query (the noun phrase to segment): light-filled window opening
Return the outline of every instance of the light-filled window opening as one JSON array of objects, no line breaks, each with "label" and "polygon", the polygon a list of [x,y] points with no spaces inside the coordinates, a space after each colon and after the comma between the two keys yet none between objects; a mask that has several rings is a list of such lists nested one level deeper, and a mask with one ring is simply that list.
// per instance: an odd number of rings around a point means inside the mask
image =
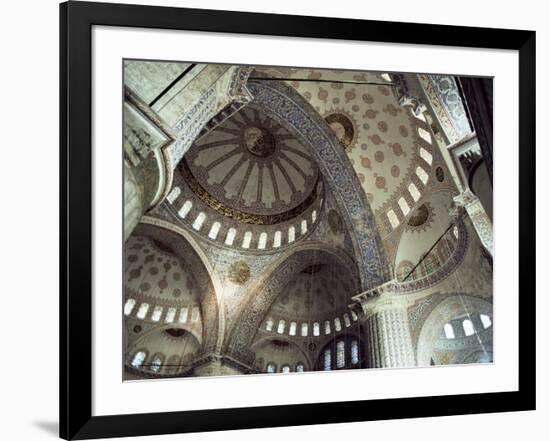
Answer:
[{"label": "light-filled window opening", "polygon": [[269,319],[266,322],[266,328],[265,326],[266,331],[272,331],[273,327],[273,320],[271,318],[267,318]]},{"label": "light-filled window opening", "polygon": [[312,219],[312,223],[316,223],[315,222],[317,218],[317,211],[315,210],[312,211],[312,215],[311,217]]},{"label": "light-filled window opening", "polygon": [[491,318],[488,315],[484,314],[480,314],[480,319],[484,328],[484,329],[489,328],[492,324]]},{"label": "light-filled window opening", "polygon": [[280,247],[281,245],[281,238],[282,234],[281,231],[276,231],[274,236],[273,247],[276,248]]},{"label": "light-filled window opening", "polygon": [[176,313],[176,309],[175,307],[171,307],[169,308],[168,308],[165,319],[165,323],[171,323],[174,321]]},{"label": "light-filled window opening", "polygon": [[430,153],[422,147],[420,147],[419,152],[421,157],[430,165],[432,164],[433,158],[432,154]]},{"label": "light-filled window opening", "polygon": [[213,240],[214,240],[217,238],[221,225],[220,223],[216,221],[212,224],[209,234],[208,232],[208,237]]},{"label": "light-filled window opening", "polygon": [[175,203],[174,202],[178,197],[181,193],[181,189],[180,188],[176,186],[177,187],[173,187],[169,194],[168,193],[167,199],[171,205],[172,204]]},{"label": "light-filled window opening", "polygon": [[225,245],[232,246],[236,235],[236,231],[235,228],[229,228],[226,235],[225,244]]},{"label": "light-filled window opening", "polygon": [[343,368],[345,365],[345,342],[342,340],[337,342],[336,347],[336,367],[339,368]]},{"label": "light-filled window opening", "polygon": [[418,189],[415,184],[411,182],[408,187],[409,192],[415,202],[419,200],[421,195]]},{"label": "light-filled window opening", "polygon": [[193,205],[193,204],[191,201],[187,200],[183,205],[181,209],[178,211],[178,215],[184,220],[190,211]]},{"label": "light-filled window opening", "polygon": [[332,367],[332,354],[330,349],[326,349],[324,352],[324,356],[323,365],[325,371],[330,371]]},{"label": "light-filled window opening", "polygon": [[466,336],[470,336],[474,334],[475,333],[475,329],[471,321],[472,320],[466,319],[462,322],[463,329]]},{"label": "light-filled window opening", "polygon": [[308,335],[308,323],[302,323],[301,328],[301,335],[305,337]]},{"label": "light-filled window opening", "polygon": [[331,325],[329,320],[326,320],[325,323],[325,331],[324,331],[326,335],[329,335],[331,332]]},{"label": "light-filled window opening", "polygon": [[430,133],[426,130],[420,127],[418,129],[418,133],[421,138],[428,143],[431,144],[432,142]]},{"label": "light-filled window opening", "polygon": [[337,332],[341,331],[342,328],[340,318],[338,317],[334,319],[335,331]]},{"label": "light-filled window opening", "polygon": [[318,322],[314,322],[313,325],[313,335],[315,336],[319,336],[320,334],[320,326]]},{"label": "light-filled window opening", "polygon": [[184,306],[180,311],[179,320],[180,323],[185,323],[187,322],[188,314],[188,307]]},{"label": "light-filled window opening", "polygon": [[124,309],[124,315],[128,316],[129,315],[130,315],[136,303],[135,299],[130,298],[125,302]]},{"label": "light-filled window opening", "polygon": [[296,372],[304,372],[304,364],[300,362],[296,366]]},{"label": "light-filled window opening", "polygon": [[152,360],[150,366],[150,370],[156,373],[159,372],[162,364],[162,360],[161,360],[160,356],[156,355]]},{"label": "light-filled window opening", "polygon": [[258,249],[264,249],[266,248],[267,240],[267,234],[266,232],[262,232],[259,237],[258,244]]},{"label": "light-filled window opening", "polygon": [[288,243],[290,243],[294,241],[295,239],[295,228],[294,226],[290,226],[288,232]]},{"label": "light-filled window opening", "polygon": [[288,373],[292,370],[290,370],[290,366],[288,365],[283,365],[281,369],[281,372],[284,373]]},{"label": "light-filled window opening", "polygon": [[250,231],[246,231],[248,232],[245,232],[242,244],[242,248],[248,249],[250,246],[250,245],[252,238],[252,234]]},{"label": "light-filled window opening", "polygon": [[199,319],[200,315],[200,311],[198,306],[194,306],[192,309],[192,314],[191,316],[192,322],[197,322]]},{"label": "light-filled window opening", "polygon": [[358,319],[357,313],[353,310],[350,311],[351,315],[353,321],[357,321]]},{"label": "light-filled window opening", "polygon": [[289,331],[289,335],[294,336],[296,335],[297,323],[295,322],[291,322],[290,324]]},{"label": "light-filled window opening", "polygon": [[277,332],[280,334],[283,334],[285,330],[286,322],[284,320],[280,320],[278,324]]},{"label": "light-filled window opening", "polygon": [[445,336],[447,339],[454,339],[455,337],[454,330],[451,324],[450,323],[446,323],[444,326],[444,330]]},{"label": "light-filled window opening", "polygon": [[307,233],[308,227],[307,222],[306,220],[302,220],[301,223],[301,234],[303,235]]},{"label": "light-filled window opening", "polygon": [[348,314],[346,312],[343,317],[344,317],[344,322],[346,327],[350,327],[351,325],[350,319]]},{"label": "light-filled window opening", "polygon": [[351,363],[354,365],[359,363],[359,345],[357,340],[352,340],[351,345],[351,350],[350,348],[351,354]]},{"label": "light-filled window opening", "polygon": [[428,181],[429,177],[425,170],[419,166],[418,166],[416,170],[416,173],[417,175],[423,183],[425,185]]},{"label": "light-filled window opening", "polygon": [[393,209],[389,209],[391,210],[388,210],[387,215],[389,221],[393,229],[394,228],[395,229],[399,224],[399,220]]},{"label": "light-filled window opening", "polygon": [[194,229],[198,231],[201,229],[206,218],[206,214],[204,212],[200,212],[198,216],[196,218],[192,225]]},{"label": "light-filled window opening", "polygon": [[136,316],[140,319],[144,319],[146,316],[149,308],[149,304],[147,303],[142,303],[139,308],[138,312]]},{"label": "light-filled window opening", "polygon": [[135,368],[139,368],[143,363],[146,357],[146,353],[143,351],[138,351],[134,356],[131,362],[131,366]]},{"label": "light-filled window opening", "polygon": [[459,235],[458,231],[458,227],[455,225],[453,228],[453,234],[456,240],[457,238],[458,240],[458,235]]},{"label": "light-filled window opening", "polygon": [[269,373],[275,373],[276,371],[276,365],[273,363],[268,363],[267,365],[266,372]]},{"label": "light-filled window opening", "polygon": [[402,212],[405,216],[410,212],[410,208],[406,200],[402,197],[398,200],[398,204]]},{"label": "light-filled window opening", "polygon": [[158,322],[160,319],[163,311],[163,307],[161,306],[155,306],[151,318],[152,321]]}]

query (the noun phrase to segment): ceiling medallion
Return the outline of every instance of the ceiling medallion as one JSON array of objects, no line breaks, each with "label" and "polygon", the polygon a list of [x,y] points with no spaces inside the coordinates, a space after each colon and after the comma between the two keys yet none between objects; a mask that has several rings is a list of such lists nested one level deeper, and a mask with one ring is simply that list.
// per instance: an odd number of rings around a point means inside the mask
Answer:
[{"label": "ceiling medallion", "polygon": [[255,126],[248,126],[242,132],[242,142],[245,148],[252,154],[261,158],[266,158],[272,155],[275,151],[275,138],[266,128]]},{"label": "ceiling medallion", "polygon": [[229,269],[228,276],[229,280],[234,283],[238,285],[243,285],[249,280],[250,276],[250,269],[247,263],[241,260],[236,262],[232,263]]},{"label": "ceiling medallion", "polygon": [[341,143],[347,148],[351,145],[354,139],[355,132],[353,124],[348,116],[347,116],[342,113],[333,113],[326,116],[325,120],[331,128]]}]

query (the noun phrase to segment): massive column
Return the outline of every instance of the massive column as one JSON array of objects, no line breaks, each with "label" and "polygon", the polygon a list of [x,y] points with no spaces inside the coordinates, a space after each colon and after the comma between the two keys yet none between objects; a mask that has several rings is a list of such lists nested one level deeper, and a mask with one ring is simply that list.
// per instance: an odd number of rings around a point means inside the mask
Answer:
[{"label": "massive column", "polygon": [[410,367],[416,365],[410,330],[408,322],[407,307],[406,303],[397,296],[394,282],[389,282],[377,288],[354,297],[354,300],[360,303],[364,313],[365,331],[367,335],[367,347],[368,365],[372,368],[401,367]]},{"label": "massive column", "polygon": [[476,231],[481,242],[488,252],[493,256],[493,225],[478,197],[469,190],[468,189],[463,192],[454,198],[455,207],[460,207],[464,209],[468,215]]}]

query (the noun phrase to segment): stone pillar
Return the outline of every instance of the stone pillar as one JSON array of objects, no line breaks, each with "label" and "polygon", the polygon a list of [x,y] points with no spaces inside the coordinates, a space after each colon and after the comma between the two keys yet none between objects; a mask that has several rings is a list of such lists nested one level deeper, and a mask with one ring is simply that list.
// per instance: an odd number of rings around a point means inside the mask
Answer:
[{"label": "stone pillar", "polygon": [[416,365],[408,319],[406,303],[400,299],[393,289],[396,285],[392,282],[388,282],[380,287],[354,297],[361,305],[364,313],[365,331],[367,335],[367,348],[368,366],[372,368],[401,367],[411,367]]},{"label": "stone pillar", "polygon": [[493,256],[493,226],[491,221],[479,199],[469,190],[465,190],[464,192],[454,198],[454,202],[456,207],[464,208],[470,219],[476,231],[481,242],[488,252]]}]

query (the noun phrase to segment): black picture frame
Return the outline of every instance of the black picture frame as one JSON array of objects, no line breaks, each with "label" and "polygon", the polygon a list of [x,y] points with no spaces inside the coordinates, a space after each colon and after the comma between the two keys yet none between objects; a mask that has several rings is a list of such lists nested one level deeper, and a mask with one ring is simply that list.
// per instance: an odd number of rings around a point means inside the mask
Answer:
[{"label": "black picture frame", "polygon": [[[60,5],[60,326],[60,437],[67,439],[83,439],[298,425],[530,410],[535,409],[535,31],[527,31],[331,18],[219,11],[70,1]],[[516,50],[519,54],[519,167],[520,185],[519,216],[519,279],[521,290],[519,301],[519,391],[506,392],[322,403],[124,415],[92,416],[92,85],[92,48],[91,33],[93,25],[236,33],[381,42],[437,45]]]}]

